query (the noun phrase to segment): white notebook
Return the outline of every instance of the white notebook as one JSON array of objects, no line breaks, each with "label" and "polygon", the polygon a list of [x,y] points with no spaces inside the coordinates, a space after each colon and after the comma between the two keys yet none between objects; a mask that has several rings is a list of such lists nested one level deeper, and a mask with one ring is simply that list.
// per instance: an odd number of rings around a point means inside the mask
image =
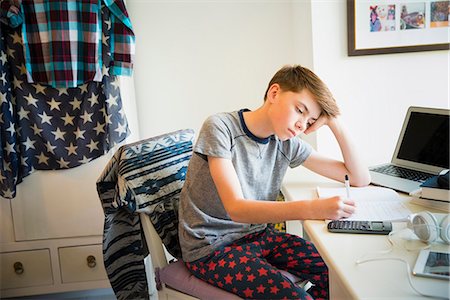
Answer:
[{"label": "white notebook", "polygon": [[[380,187],[368,186],[370,187],[354,188],[350,188],[350,198],[355,201],[356,207],[356,212],[350,217],[346,219],[350,220],[383,221],[397,221],[406,220],[408,216],[412,213],[402,202],[398,193],[391,189]],[[345,188],[323,188],[317,187],[317,193],[320,198],[325,198],[335,196],[347,197],[346,190]]]}]

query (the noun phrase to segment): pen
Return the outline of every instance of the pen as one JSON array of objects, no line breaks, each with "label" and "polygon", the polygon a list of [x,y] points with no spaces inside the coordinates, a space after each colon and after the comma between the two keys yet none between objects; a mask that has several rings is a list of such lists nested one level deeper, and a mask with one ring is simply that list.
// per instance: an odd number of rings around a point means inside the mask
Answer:
[{"label": "pen", "polygon": [[345,185],[347,197],[347,199],[350,199],[350,186],[349,179],[348,175],[345,175]]}]

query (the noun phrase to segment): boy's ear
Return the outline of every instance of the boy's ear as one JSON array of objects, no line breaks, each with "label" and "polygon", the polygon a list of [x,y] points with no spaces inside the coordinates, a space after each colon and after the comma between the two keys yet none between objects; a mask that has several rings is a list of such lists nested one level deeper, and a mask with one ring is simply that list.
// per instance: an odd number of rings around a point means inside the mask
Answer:
[{"label": "boy's ear", "polygon": [[270,86],[270,87],[267,94],[267,97],[270,102],[274,102],[272,101],[275,100],[276,96],[280,93],[281,89],[279,85],[280,84],[275,83]]}]

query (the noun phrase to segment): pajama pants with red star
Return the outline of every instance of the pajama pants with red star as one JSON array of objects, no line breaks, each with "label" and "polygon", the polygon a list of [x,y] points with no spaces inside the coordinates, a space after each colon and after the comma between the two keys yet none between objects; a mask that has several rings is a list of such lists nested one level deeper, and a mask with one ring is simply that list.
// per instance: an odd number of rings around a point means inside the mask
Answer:
[{"label": "pajama pants with red star", "polygon": [[[185,264],[193,275],[213,285],[247,299],[328,299],[328,269],[315,247],[312,243],[297,236],[278,231],[269,227],[261,232],[248,235],[230,245],[220,248],[210,255],[195,261]],[[306,292],[281,274],[280,269],[285,270],[303,280],[308,280],[315,285]]]}]

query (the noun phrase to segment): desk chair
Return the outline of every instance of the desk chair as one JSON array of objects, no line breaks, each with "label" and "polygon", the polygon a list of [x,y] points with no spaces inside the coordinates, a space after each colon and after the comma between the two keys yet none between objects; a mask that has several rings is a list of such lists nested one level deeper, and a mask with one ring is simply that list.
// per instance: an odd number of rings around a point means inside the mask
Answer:
[{"label": "desk chair", "polygon": [[168,263],[167,257],[171,258],[171,255],[165,251],[164,246],[160,237],[156,231],[148,215],[141,212],[140,217],[142,227],[149,252],[149,256],[145,260],[145,266],[149,288],[149,291],[154,290],[155,282],[159,300],[179,300],[183,299],[190,300],[200,299],[229,300],[235,300],[242,299],[235,295],[218,288],[203,281],[192,275],[181,260],[175,261]]}]

